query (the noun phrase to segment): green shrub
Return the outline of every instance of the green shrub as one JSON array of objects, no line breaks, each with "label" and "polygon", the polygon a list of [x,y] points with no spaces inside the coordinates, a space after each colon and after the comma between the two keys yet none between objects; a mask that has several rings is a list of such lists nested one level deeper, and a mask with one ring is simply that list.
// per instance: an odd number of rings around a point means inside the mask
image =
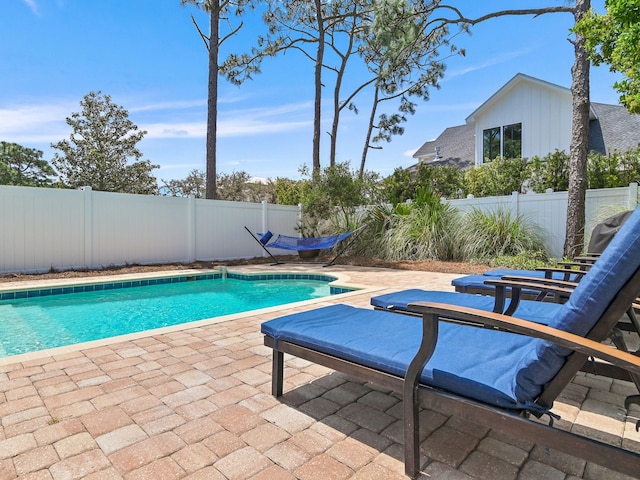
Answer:
[{"label": "green shrub", "polygon": [[458,217],[457,212],[450,204],[441,202],[441,197],[426,189],[419,189],[415,200],[410,204],[398,204],[390,210],[378,209],[376,212],[379,217],[376,225],[377,237],[372,244],[372,253],[381,258],[389,260],[424,260],[428,259],[443,260],[454,260],[454,241]]},{"label": "green shrub", "polygon": [[538,193],[544,192],[549,188],[555,191],[564,191],[568,190],[570,157],[566,152],[557,150],[553,153],[548,155],[542,159],[536,156],[528,163],[527,167],[530,180],[530,185],[533,190]]},{"label": "green shrub", "polygon": [[549,266],[549,259],[544,251],[539,251],[535,252],[528,252],[525,254],[513,256],[514,255],[504,255],[495,257],[488,262],[492,267],[496,267],[514,269],[533,270],[537,268]]},{"label": "green shrub", "polygon": [[475,208],[462,217],[458,238],[463,258],[467,260],[490,260],[495,257],[512,256],[524,256],[539,252],[544,251],[544,242],[538,226],[531,225],[522,215],[513,215],[502,208],[488,213]]},{"label": "green shrub", "polygon": [[465,172],[464,178],[465,192],[478,197],[510,195],[513,191],[520,192],[524,183],[527,179],[527,159],[511,159],[497,158],[479,167],[471,168]]}]

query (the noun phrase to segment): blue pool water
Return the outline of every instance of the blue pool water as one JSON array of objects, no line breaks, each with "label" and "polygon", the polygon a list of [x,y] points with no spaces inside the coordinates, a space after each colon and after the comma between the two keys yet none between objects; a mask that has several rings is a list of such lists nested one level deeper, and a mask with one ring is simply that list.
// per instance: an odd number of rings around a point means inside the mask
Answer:
[{"label": "blue pool water", "polygon": [[208,280],[186,281],[164,284],[66,294],[39,296],[0,301],[0,357],[89,341],[246,311],[327,296],[332,293],[327,281],[291,279],[265,280],[244,280],[231,278]]}]

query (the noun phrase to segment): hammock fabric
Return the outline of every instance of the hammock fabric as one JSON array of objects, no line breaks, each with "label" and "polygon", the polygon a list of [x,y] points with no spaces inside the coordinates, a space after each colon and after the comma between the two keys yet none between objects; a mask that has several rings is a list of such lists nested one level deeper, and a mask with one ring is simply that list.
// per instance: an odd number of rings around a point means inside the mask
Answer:
[{"label": "hammock fabric", "polygon": [[260,242],[266,247],[297,251],[321,249],[330,249],[343,240],[350,236],[354,232],[347,232],[330,236],[321,237],[303,238],[282,235],[278,234],[274,241],[270,241],[273,236],[269,231],[260,238]]},{"label": "hammock fabric", "polygon": [[[268,249],[273,248],[296,251],[304,251],[326,249],[330,249],[357,231],[361,231],[362,227],[356,230],[329,236],[310,238],[302,238],[278,234],[273,241],[274,235],[270,230],[263,234],[258,233],[257,236],[246,226],[244,228],[271,258],[275,261],[274,265],[283,263],[278,261]],[[324,264],[323,266],[330,266],[342,255],[357,236],[357,235],[338,252],[330,262]]]}]

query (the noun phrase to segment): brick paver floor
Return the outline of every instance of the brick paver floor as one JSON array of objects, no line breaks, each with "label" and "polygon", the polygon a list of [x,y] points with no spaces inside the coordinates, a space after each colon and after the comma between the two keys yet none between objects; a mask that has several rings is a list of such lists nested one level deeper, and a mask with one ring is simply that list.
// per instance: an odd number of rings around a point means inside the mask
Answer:
[{"label": "brick paver floor", "polygon": [[[22,357],[0,359],[0,480],[16,478],[35,479],[234,479],[279,480],[404,479],[400,396],[299,359],[287,358],[285,395],[278,400],[270,395],[271,350],[263,346],[259,323],[285,313],[337,302],[367,307],[371,294],[411,287],[451,290],[452,275],[336,266],[320,271],[340,275],[341,282],[376,288],[304,304],[195,324],[148,334]],[[619,473],[447,415],[447,412],[424,410],[421,414],[423,475],[424,479],[624,479]],[[629,417],[621,407],[625,396],[634,392],[632,383],[579,374],[563,393],[554,408],[576,431],[639,450],[640,438],[634,427],[639,410],[632,410]],[[265,270],[264,266],[236,268],[245,271]],[[307,267],[283,265],[278,269],[299,270]]]}]

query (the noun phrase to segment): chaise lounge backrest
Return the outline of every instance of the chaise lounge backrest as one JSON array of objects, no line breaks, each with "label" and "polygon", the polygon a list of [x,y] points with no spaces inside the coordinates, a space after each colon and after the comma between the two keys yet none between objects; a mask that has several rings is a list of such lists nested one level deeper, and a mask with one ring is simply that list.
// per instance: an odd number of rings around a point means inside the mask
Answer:
[{"label": "chaise lounge backrest", "polygon": [[[597,341],[603,341],[619,319],[614,311],[608,316],[611,318],[602,319],[603,315],[615,299],[620,291],[640,267],[640,207],[633,213],[617,235],[608,246],[600,258],[580,282],[570,297],[548,326],[590,338]],[[549,342],[544,342],[520,360],[516,382],[524,397],[530,397],[554,377],[571,351]],[[626,308],[630,305],[633,297],[630,297]],[[621,307],[620,316],[624,314],[624,307]]]}]

